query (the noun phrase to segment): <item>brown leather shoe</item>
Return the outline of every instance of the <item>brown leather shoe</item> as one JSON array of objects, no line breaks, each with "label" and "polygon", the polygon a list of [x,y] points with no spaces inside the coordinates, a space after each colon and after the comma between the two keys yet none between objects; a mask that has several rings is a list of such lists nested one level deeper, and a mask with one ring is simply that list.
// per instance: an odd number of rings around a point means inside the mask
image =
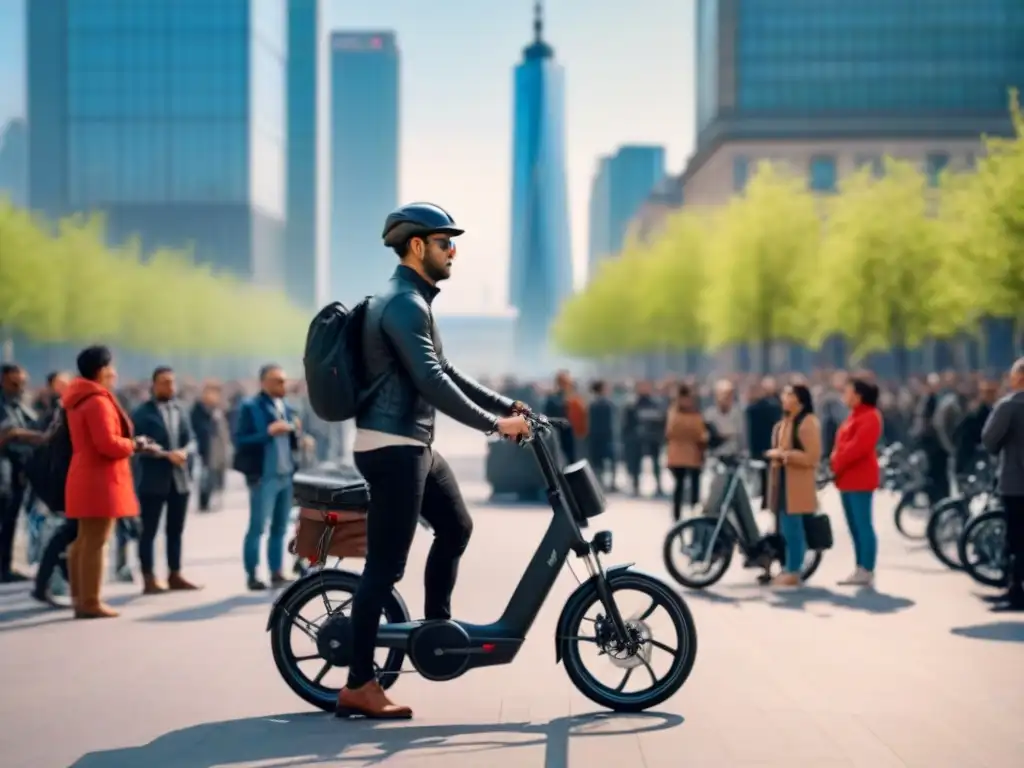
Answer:
[{"label": "brown leather shoe", "polygon": [[410,719],[413,711],[409,707],[395,704],[391,702],[378,682],[374,680],[356,689],[344,688],[340,691],[335,710],[335,716],[344,718],[359,716],[369,719]]},{"label": "brown leather shoe", "polygon": [[167,585],[160,581],[152,574],[143,574],[144,585],[142,594],[147,595],[157,594],[166,592],[168,589]]},{"label": "brown leather shoe", "polygon": [[187,580],[178,572],[173,572],[169,574],[168,583],[168,588],[173,591],[191,591],[201,589],[201,587]]},{"label": "brown leather shoe", "polygon": [[75,619],[81,619],[110,618],[119,617],[119,612],[104,603],[98,603],[100,604],[87,607],[81,607],[75,610]]}]

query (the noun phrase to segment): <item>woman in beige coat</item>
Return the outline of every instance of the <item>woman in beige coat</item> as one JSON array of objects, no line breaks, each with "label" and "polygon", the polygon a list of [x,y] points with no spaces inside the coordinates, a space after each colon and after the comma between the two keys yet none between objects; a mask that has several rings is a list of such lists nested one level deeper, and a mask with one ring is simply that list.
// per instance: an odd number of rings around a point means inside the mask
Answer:
[{"label": "woman in beige coat", "polygon": [[676,401],[668,412],[666,422],[667,458],[666,463],[674,477],[673,504],[673,520],[680,521],[682,514],[685,487],[688,482],[687,504],[692,510],[699,502],[701,470],[703,465],[705,448],[708,441],[708,430],[698,409],[689,386],[684,384],[678,388]]},{"label": "woman in beige coat", "polygon": [[783,418],[773,429],[771,449],[765,455],[770,460],[769,489],[770,508],[778,515],[780,532],[785,542],[785,558],[784,569],[771,583],[777,587],[791,587],[799,585],[807,548],[803,516],[817,512],[816,470],[821,458],[821,424],[814,415],[811,394],[806,386],[797,384],[785,387],[782,393]]}]

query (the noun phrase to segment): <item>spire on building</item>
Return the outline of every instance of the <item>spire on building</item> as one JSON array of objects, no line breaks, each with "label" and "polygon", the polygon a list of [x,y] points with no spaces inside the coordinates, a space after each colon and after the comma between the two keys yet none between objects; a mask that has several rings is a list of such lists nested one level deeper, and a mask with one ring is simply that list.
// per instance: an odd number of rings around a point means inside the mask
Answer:
[{"label": "spire on building", "polygon": [[534,5],[534,19],[533,23],[534,39],[532,43],[524,49],[524,58],[528,60],[533,59],[546,59],[554,57],[554,50],[543,39],[543,5],[542,0],[535,0]]}]

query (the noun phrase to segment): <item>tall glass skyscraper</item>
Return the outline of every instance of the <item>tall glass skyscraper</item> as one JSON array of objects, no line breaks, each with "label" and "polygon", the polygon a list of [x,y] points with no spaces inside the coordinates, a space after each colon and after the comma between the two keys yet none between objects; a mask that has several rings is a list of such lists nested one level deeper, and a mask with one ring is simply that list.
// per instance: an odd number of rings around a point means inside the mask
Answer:
[{"label": "tall glass skyscraper", "polygon": [[285,109],[286,17],[284,0],[58,0],[27,3],[29,166],[29,200],[31,207],[53,217],[77,211],[105,211],[113,240],[139,234],[145,249],[192,245],[198,259],[261,282],[278,284],[281,278],[285,211]]},{"label": "tall glass skyscraper", "polygon": [[535,5],[534,41],[523,50],[523,61],[515,68],[514,81],[513,171],[510,279],[510,303],[518,312],[516,332],[516,355],[519,360],[537,360],[537,353],[546,347],[550,326],[562,303],[573,291],[572,260],[566,182],[564,105],[564,70],[554,59],[554,51],[543,39],[543,22],[540,2]]},{"label": "tall glass skyscraper", "polygon": [[14,205],[21,206],[26,205],[28,147],[27,146],[27,128],[24,119],[16,118],[6,123],[0,130],[0,197],[7,197]]},{"label": "tall glass skyscraper", "polygon": [[399,157],[399,53],[394,32],[334,32],[331,37],[331,216],[330,267],[332,299],[351,304],[380,290],[397,265],[397,258],[383,248],[381,233],[386,215],[398,205]]},{"label": "tall glass skyscraper", "polygon": [[1008,90],[1024,86],[1024,4],[1019,0],[930,0],[918,2],[879,0],[698,0],[696,27],[697,150],[686,172],[687,203],[719,202],[742,189],[757,159],[787,160],[807,175],[811,189],[830,194],[843,174],[859,165],[880,166],[883,154],[917,159],[934,179],[946,166],[969,165],[978,150],[980,135],[1009,133]]},{"label": "tall glass skyscraper", "polygon": [[698,6],[698,125],[702,144],[720,133],[827,133],[859,131],[917,133],[926,122],[932,130],[953,135],[990,130],[996,120],[1008,125],[1007,89],[1024,81],[1024,4],[1017,0],[928,0],[924,2],[817,0],[702,0]]},{"label": "tall glass skyscraper", "polygon": [[330,116],[329,111],[330,83],[329,58],[324,24],[323,0],[290,0],[288,8],[287,113],[287,178],[285,258],[285,284],[291,298],[301,306],[326,304],[329,297]]},{"label": "tall glass skyscraper", "polygon": [[601,259],[617,254],[622,250],[631,223],[649,196],[665,176],[665,150],[660,146],[627,145],[619,148],[613,157],[601,158],[591,191],[590,233],[592,240],[589,249],[589,269],[594,270]]}]

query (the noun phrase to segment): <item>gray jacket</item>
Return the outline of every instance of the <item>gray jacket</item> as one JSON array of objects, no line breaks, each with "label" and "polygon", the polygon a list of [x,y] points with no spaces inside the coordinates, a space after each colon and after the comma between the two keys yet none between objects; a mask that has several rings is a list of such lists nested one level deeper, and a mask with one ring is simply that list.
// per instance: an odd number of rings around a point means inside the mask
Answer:
[{"label": "gray jacket", "polygon": [[988,451],[999,456],[999,494],[1007,496],[1024,496],[1024,391],[1017,391],[1006,396],[995,405],[982,430],[982,442]]}]

